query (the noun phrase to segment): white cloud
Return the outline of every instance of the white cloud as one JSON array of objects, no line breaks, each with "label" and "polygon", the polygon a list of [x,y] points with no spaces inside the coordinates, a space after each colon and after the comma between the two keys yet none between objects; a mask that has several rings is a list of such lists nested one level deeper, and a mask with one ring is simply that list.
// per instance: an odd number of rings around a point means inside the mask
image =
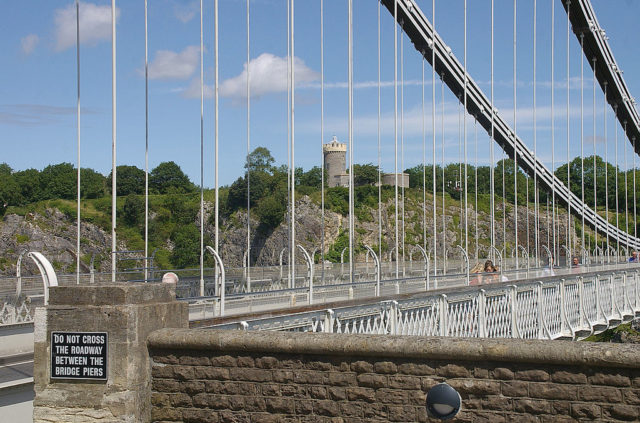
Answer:
[{"label": "white cloud", "polygon": [[[62,122],[68,117],[75,117],[77,111],[76,107],[57,106],[40,104],[4,104],[0,106],[0,125],[9,125],[27,127],[56,124]],[[97,112],[92,109],[82,108],[81,112],[84,114],[96,114]]]},{"label": "white cloud", "polygon": [[[82,44],[93,46],[99,42],[111,39],[112,20],[111,19],[111,5],[105,5],[101,6],[90,3],[82,2],[80,5],[80,39]],[[57,9],[54,13],[54,32],[56,43],[55,47],[56,51],[62,51],[75,45],[76,41],[76,11],[74,3],[65,8]],[[116,8],[116,23],[119,17],[120,13],[119,8]]]},{"label": "white cloud", "polygon": [[[201,93],[200,86],[200,78],[198,77],[192,79],[190,85],[185,89],[179,90],[182,96],[186,98],[200,98]],[[214,94],[214,88],[204,83],[204,98],[213,98]]]},{"label": "white cloud", "polygon": [[194,1],[188,4],[174,4],[174,15],[179,21],[183,23],[187,23],[193,19],[199,11],[199,7],[198,3]]},{"label": "white cloud", "polygon": [[25,55],[29,55],[33,52],[37,45],[39,41],[39,39],[38,35],[34,34],[29,34],[21,39],[21,46],[22,50]]},{"label": "white cloud", "polygon": [[198,46],[189,46],[179,53],[167,50],[161,50],[157,51],[155,57],[149,65],[149,79],[187,79],[194,73],[199,63],[200,58],[199,56],[200,50]]},{"label": "white cloud", "polygon": [[[247,69],[248,67],[250,78],[250,89],[252,98],[258,98],[267,94],[285,92],[287,91],[287,57],[279,57],[269,53],[263,53],[256,58],[251,60],[248,66],[245,62],[243,71],[238,75],[222,82],[220,86],[220,96],[227,97],[237,100],[246,99],[247,95],[246,89]],[[294,57],[295,73],[295,78],[296,86],[304,86],[319,79],[319,74],[306,66],[302,59]]]}]

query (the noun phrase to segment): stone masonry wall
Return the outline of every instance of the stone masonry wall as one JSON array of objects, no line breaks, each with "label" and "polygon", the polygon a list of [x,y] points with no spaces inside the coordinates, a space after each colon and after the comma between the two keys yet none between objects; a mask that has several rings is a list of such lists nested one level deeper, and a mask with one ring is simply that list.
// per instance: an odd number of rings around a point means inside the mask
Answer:
[{"label": "stone masonry wall", "polygon": [[149,345],[152,361],[152,422],[366,422],[373,421],[416,422],[432,421],[427,416],[425,404],[427,391],[437,383],[445,381],[458,390],[463,400],[462,410],[452,422],[563,422],[586,421],[638,421],[640,413],[640,348],[632,345],[507,340],[394,337],[382,335],[354,335],[194,330],[161,330],[150,334]]}]

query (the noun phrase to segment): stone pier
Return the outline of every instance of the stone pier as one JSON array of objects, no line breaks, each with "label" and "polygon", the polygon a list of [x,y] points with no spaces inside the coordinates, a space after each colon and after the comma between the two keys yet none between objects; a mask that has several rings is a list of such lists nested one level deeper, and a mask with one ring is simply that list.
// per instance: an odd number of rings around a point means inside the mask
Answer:
[{"label": "stone pier", "polygon": [[[151,364],[146,344],[148,335],[153,331],[162,328],[188,328],[188,309],[186,303],[176,301],[174,284],[118,284],[51,287],[49,306],[37,309],[35,319],[34,348],[34,379],[36,396],[34,402],[34,422],[144,422],[150,420]],[[104,379],[52,379],[52,332],[65,333],[106,333],[106,373]],[[89,376],[99,376],[101,371],[81,371]],[[86,358],[71,358],[82,364]]]}]

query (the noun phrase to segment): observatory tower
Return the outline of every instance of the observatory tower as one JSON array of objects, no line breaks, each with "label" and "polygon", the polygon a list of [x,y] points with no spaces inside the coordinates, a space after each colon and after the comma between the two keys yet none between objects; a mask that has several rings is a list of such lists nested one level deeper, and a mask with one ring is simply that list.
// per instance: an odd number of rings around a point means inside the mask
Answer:
[{"label": "observatory tower", "polygon": [[328,187],[344,186],[348,186],[349,180],[346,171],[346,152],[347,148],[346,144],[338,141],[336,136],[333,136],[331,141],[323,145],[324,160],[324,164],[327,176]]}]

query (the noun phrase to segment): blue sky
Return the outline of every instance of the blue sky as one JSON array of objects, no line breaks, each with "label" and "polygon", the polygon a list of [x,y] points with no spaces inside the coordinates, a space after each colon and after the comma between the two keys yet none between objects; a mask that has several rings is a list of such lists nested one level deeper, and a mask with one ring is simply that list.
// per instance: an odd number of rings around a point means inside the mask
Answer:
[{"label": "blue sky", "polygon": [[[64,161],[76,164],[76,81],[75,10],[72,1],[27,0],[2,3],[0,18],[0,46],[4,54],[0,87],[0,160],[18,170],[43,167]],[[149,0],[150,119],[150,168],[168,159],[177,162],[196,184],[200,182],[199,1],[179,0]],[[286,0],[250,0],[251,145],[269,147],[278,163],[287,162],[286,45]],[[106,174],[111,170],[111,65],[110,0],[81,1],[81,41],[82,165]],[[246,0],[220,0],[220,184],[229,184],[241,174],[246,151]],[[119,1],[117,27],[118,163],[144,167],[144,1]],[[303,0],[295,3],[296,109],[296,165],[307,169],[321,162],[319,1]],[[354,161],[377,163],[377,1],[354,0]],[[325,0],[325,142],[333,135],[347,142],[347,1]],[[640,95],[640,33],[636,22],[640,12],[640,1],[594,0],[593,6],[632,94]],[[406,38],[404,42],[404,168],[423,163],[422,107],[422,60]],[[532,84],[532,1],[519,1],[517,12],[517,125],[519,134],[533,149]],[[507,122],[513,123],[513,1],[496,0],[495,87],[496,105]],[[551,155],[550,132],[550,21],[552,1],[542,0],[538,2],[537,138],[539,155],[550,167]],[[468,1],[468,69],[472,78],[489,94],[490,0]],[[382,151],[384,171],[393,171],[393,19],[382,7]],[[566,159],[566,14],[559,1],[553,1],[556,17],[555,164]],[[205,186],[213,187],[213,0],[204,0],[205,139]],[[585,64],[584,95],[584,129],[585,155],[592,155],[594,134],[598,153],[604,157],[604,138],[608,139],[609,161],[613,162],[614,123],[611,110],[607,110],[607,135],[603,130],[603,93],[596,91],[596,129],[593,133],[593,95],[590,68]],[[463,58],[463,0],[436,0],[436,28],[462,62]],[[580,61],[582,57],[576,37],[570,34],[570,157],[580,154]],[[458,161],[458,106],[452,95],[445,91],[445,162]],[[426,64],[426,118],[427,164],[431,162],[431,68]],[[478,130],[478,162],[488,163],[488,138],[482,129]],[[469,160],[475,162],[473,118],[468,118]],[[440,163],[440,86],[437,82],[438,132],[437,159]],[[431,20],[431,1],[418,0],[418,4]],[[620,142],[620,160],[631,151],[629,144]]]}]

